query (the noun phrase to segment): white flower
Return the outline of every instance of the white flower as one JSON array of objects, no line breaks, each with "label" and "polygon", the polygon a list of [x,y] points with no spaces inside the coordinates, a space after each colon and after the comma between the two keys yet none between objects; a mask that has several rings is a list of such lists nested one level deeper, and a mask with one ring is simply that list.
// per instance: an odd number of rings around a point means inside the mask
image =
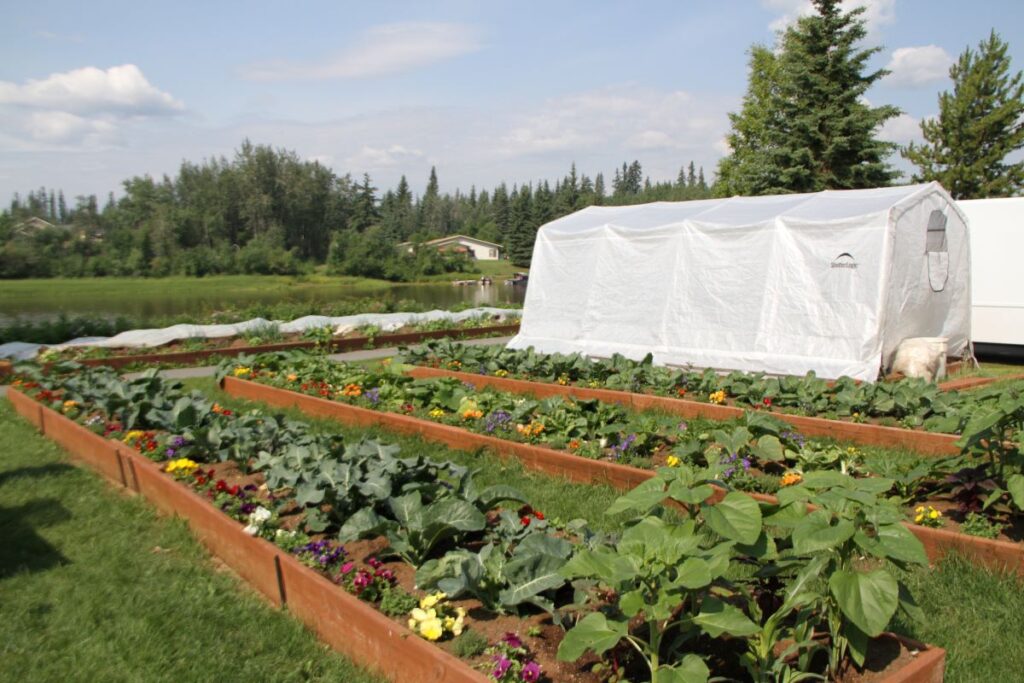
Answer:
[{"label": "white flower", "polygon": [[270,519],[272,515],[272,512],[263,506],[260,506],[250,514],[250,521],[261,524]]},{"label": "white flower", "polygon": [[250,524],[243,528],[243,532],[251,536],[255,536],[259,530],[259,526],[252,524]]}]

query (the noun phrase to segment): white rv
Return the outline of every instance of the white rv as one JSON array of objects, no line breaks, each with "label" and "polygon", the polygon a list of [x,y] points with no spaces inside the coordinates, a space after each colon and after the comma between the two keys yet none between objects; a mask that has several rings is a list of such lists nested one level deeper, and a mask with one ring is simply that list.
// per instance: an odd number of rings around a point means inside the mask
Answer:
[{"label": "white rv", "polygon": [[972,287],[972,334],[976,354],[983,356],[1024,356],[1024,197],[957,201],[958,206],[969,221]]}]

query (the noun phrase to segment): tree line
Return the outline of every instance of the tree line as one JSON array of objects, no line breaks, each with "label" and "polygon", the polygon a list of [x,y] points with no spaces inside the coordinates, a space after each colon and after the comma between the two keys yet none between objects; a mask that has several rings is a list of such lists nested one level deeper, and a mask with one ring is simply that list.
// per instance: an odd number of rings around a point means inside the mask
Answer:
[{"label": "tree line", "polygon": [[[473,269],[465,257],[428,250],[396,248],[402,242],[419,243],[450,234],[464,234],[504,245],[515,264],[528,265],[537,228],[544,223],[590,205],[686,200],[712,196],[701,167],[683,166],[675,182],[653,182],[643,174],[639,160],[621,165],[607,189],[601,172],[592,178],[572,168],[552,186],[548,181],[441,194],[436,169],[432,169],[423,196],[414,196],[404,175],[396,187],[381,194],[367,173],[358,182],[348,174],[340,176],[317,162],[301,160],[295,152],[244,141],[232,159],[216,158],[197,163],[183,162],[175,178],[135,177],[124,182],[122,197],[109,196],[101,208],[96,196],[80,196],[68,207],[62,192],[42,188],[14,198],[0,217],[0,277],[204,275],[222,273],[294,274],[326,262],[329,272],[405,281],[436,273]],[[34,216],[49,222],[52,227],[30,220]]]},{"label": "tree line", "polygon": [[[739,112],[731,114],[730,153],[719,161],[712,184],[693,162],[683,165],[674,181],[652,182],[636,159],[615,169],[611,179],[579,173],[575,165],[560,179],[441,194],[436,170],[432,168],[424,194],[415,197],[404,175],[396,187],[380,193],[369,176],[340,175],[291,151],[244,141],[233,157],[183,163],[174,178],[135,177],[123,183],[123,195],[116,200],[111,192],[101,210],[96,196],[77,197],[70,207],[61,193],[44,188],[16,197],[0,215],[0,278],[22,277],[239,273],[292,274],[325,263],[328,272],[400,280],[474,268],[466,258],[414,246],[433,238],[458,233],[501,244],[514,264],[528,266],[538,226],[588,206],[886,186],[900,179],[890,160],[897,151],[916,166],[914,182],[937,180],[958,199],[1018,195],[1024,187],[1024,161],[1009,162],[1010,155],[1024,148],[1024,85],[1021,72],[1012,73],[1006,44],[994,31],[974,49],[968,47],[949,71],[953,89],[939,94],[939,115],[921,123],[924,143],[901,148],[878,137],[883,124],[901,113],[895,106],[869,104],[864,94],[888,72],[866,68],[869,60],[883,48],[862,46],[866,33],[862,7],[843,12],[839,0],[813,0],[814,12],[782,31],[774,46],[754,45],[750,52],[748,87]],[[396,246],[409,241],[412,250]]]}]

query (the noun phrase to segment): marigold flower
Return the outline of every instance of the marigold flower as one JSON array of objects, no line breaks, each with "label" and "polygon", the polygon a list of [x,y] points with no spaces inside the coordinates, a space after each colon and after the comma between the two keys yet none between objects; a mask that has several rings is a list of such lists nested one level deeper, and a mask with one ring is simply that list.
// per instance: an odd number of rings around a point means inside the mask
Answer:
[{"label": "marigold flower", "polygon": [[298,378],[296,374],[292,373],[291,373],[286,376],[287,381],[291,382],[295,382]]},{"label": "marigold flower", "polygon": [[573,439],[568,442],[568,446],[570,450],[578,450],[581,446],[581,442],[577,439]]},{"label": "marigold flower", "polygon": [[721,404],[725,402],[726,398],[726,394],[724,390],[718,390],[709,394],[709,402],[716,404]]},{"label": "marigold flower", "polygon": [[463,412],[462,416],[464,420],[469,420],[478,419],[483,416],[483,412],[480,410],[469,409]]},{"label": "marigold flower", "polygon": [[251,368],[243,366],[238,366],[233,371],[233,375],[236,377],[243,377],[251,374]]},{"label": "marigold flower", "polygon": [[785,473],[781,479],[780,486],[784,487],[798,484],[803,481],[802,474],[794,471]]},{"label": "marigold flower", "polygon": [[347,397],[359,397],[362,393],[362,387],[358,384],[352,383],[346,385],[343,390],[342,394]]},{"label": "marigold flower", "polygon": [[669,467],[678,467],[681,463],[681,459],[675,455],[671,455],[666,458],[666,465]]},{"label": "marigold flower", "polygon": [[431,418],[439,419],[445,417],[445,411],[439,408],[435,408],[428,413]]},{"label": "marigold flower", "polygon": [[76,408],[78,404],[75,400],[67,400],[63,402],[63,406],[64,410],[68,410]]}]

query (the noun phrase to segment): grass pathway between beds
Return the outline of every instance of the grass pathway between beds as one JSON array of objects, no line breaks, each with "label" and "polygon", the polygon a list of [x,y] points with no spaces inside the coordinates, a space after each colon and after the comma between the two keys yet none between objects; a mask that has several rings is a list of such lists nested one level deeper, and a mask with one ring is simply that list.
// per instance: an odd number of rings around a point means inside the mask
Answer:
[{"label": "grass pathway between beds", "polygon": [[121,494],[91,472],[70,464],[64,451],[41,436],[15,414],[7,401],[0,400],[0,681],[164,681],[176,683],[198,681],[338,681],[365,683],[381,681],[319,643],[300,623],[261,600],[231,573],[220,569],[179,520],[161,518],[145,500]]}]

